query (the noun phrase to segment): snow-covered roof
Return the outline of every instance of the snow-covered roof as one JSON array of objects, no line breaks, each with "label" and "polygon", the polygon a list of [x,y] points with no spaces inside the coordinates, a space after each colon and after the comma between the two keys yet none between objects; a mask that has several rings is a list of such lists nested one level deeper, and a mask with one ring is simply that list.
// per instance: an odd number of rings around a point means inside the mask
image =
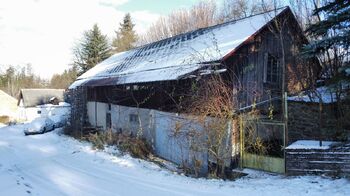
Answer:
[{"label": "snow-covered roof", "polygon": [[4,92],[5,91],[0,90],[0,116],[13,116],[14,114],[17,109],[17,100],[13,97]]},{"label": "snow-covered roof", "polygon": [[58,105],[51,104],[49,103],[50,104],[45,104],[36,106],[36,108],[57,108],[66,107],[70,107],[71,105],[69,103],[65,102],[59,102]]},{"label": "snow-covered roof", "polygon": [[322,141],[322,146],[320,146],[320,141],[314,140],[299,140],[286,147],[286,149],[328,149],[333,145],[337,144],[337,142],[329,141]]},{"label": "snow-covered roof", "polygon": [[70,87],[71,88],[82,85],[96,86],[135,83],[181,79],[186,75],[196,70],[203,68],[203,63],[219,61],[236,49],[245,41],[265,26],[271,20],[277,15],[290,8],[286,7],[278,10],[256,15],[238,20],[232,21],[206,28],[196,30],[142,46],[125,52],[117,53],[89,70],[78,78]]},{"label": "snow-covered roof", "polygon": [[63,89],[21,89],[20,92],[18,102],[18,106],[20,103],[21,98],[23,101],[23,106],[26,107],[32,107],[49,103],[51,98],[54,97],[56,97],[60,103],[64,101],[64,94],[65,90]]}]

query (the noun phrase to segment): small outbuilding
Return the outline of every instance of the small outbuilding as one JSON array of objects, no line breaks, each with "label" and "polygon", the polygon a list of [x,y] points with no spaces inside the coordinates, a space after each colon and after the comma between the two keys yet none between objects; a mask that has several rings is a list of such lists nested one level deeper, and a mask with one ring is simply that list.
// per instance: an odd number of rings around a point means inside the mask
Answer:
[{"label": "small outbuilding", "polygon": [[18,114],[18,118],[21,120],[31,120],[38,117],[42,116],[51,115],[53,111],[45,108],[53,108],[51,107],[46,107],[44,106],[50,105],[50,106],[54,105],[58,106],[56,108],[60,107],[59,103],[64,101],[64,94],[65,90],[63,89],[21,89],[18,97],[18,101],[17,103],[19,111]]},{"label": "small outbuilding", "polygon": [[4,92],[5,91],[0,90],[0,123],[5,123],[7,122],[16,116],[17,108],[17,100],[13,97]]}]

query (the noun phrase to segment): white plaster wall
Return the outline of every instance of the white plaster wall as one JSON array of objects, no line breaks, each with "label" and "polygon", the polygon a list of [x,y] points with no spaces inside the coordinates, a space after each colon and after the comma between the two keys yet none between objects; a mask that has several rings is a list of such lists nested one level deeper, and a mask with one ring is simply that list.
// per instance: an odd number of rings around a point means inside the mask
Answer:
[{"label": "white plaster wall", "polygon": [[21,120],[31,121],[38,117],[40,117],[40,114],[38,114],[38,108],[34,107],[30,107],[28,108],[24,108],[23,115],[24,118]]},{"label": "white plaster wall", "polygon": [[40,116],[37,113],[37,109],[34,107],[32,107],[28,108],[24,107],[23,103],[23,99],[21,99],[19,104],[17,113],[18,115],[18,120],[23,121],[32,120]]},{"label": "white plaster wall", "polygon": [[19,106],[18,108],[17,115],[17,119],[21,121],[24,120],[26,120],[26,112],[24,107]]},{"label": "white plaster wall", "polygon": [[[99,102],[93,102],[88,102],[87,105],[87,113],[89,122],[92,126],[96,126],[95,125],[103,127],[104,131],[106,128],[106,114],[108,110],[108,104]],[[95,113],[95,108],[96,107],[97,111],[97,113]],[[96,117],[97,119],[97,125],[96,122]],[[96,106],[95,105],[95,103],[96,103]]]},{"label": "white plaster wall", "polygon": [[64,114],[69,114],[70,112],[70,107],[68,106],[37,106],[36,108],[41,111],[41,117],[52,116]]},{"label": "white plaster wall", "polygon": [[108,104],[103,103],[99,102],[97,102],[97,124],[98,126],[102,126],[105,131],[106,128],[106,115],[108,108]]},{"label": "white plaster wall", "polygon": [[[117,105],[112,105],[111,111],[112,125],[112,130],[115,131],[122,131],[128,133],[132,133],[133,135],[137,135],[138,131],[141,130],[143,137],[145,137],[152,144],[153,140],[152,134],[154,133],[154,128],[152,122],[152,118],[150,118],[152,115],[152,110],[139,108],[121,106]],[[139,117],[137,122],[130,122],[130,117],[131,113],[132,115],[136,115]]]},{"label": "white plaster wall", "polygon": [[[194,156],[197,160],[201,160],[203,164],[201,170],[203,173],[207,172],[208,162],[209,157],[205,146],[198,151],[194,151],[190,148],[195,142],[204,143],[205,135],[201,134],[193,139],[193,141],[184,136],[172,136],[176,123],[183,125],[180,131],[184,133],[194,129],[200,132],[202,131],[202,126],[196,123],[187,116],[147,109],[121,106],[111,104],[111,111],[108,110],[108,104],[97,102],[97,125],[106,128],[106,113],[110,112],[111,116],[112,130],[130,134],[136,136],[141,127],[142,131],[142,136],[150,143],[157,154],[162,157],[182,165],[185,161],[189,165],[193,165]],[[87,102],[88,118],[92,126],[95,126],[95,102]],[[137,115],[139,116],[141,122],[130,122],[130,114]],[[228,142],[232,139],[227,138],[227,142]],[[227,146],[232,144],[227,143]]]},{"label": "white plaster wall", "polygon": [[[66,114],[68,115],[70,112],[70,107],[68,106],[46,106],[28,107],[26,108],[21,106],[19,107],[18,108],[18,119],[24,121],[31,121],[39,117],[44,117],[57,115]],[[39,113],[38,115],[38,111],[41,111],[40,115]]]},{"label": "white plaster wall", "polygon": [[95,102],[87,102],[87,112],[88,122],[93,126],[95,126]]}]

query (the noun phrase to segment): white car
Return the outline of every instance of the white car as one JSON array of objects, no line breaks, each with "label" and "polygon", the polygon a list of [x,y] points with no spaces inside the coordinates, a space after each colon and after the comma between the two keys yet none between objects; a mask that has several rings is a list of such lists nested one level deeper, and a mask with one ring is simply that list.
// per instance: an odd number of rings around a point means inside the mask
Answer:
[{"label": "white car", "polygon": [[63,115],[52,115],[54,116],[49,116],[49,118],[54,122],[54,126],[55,128],[64,127],[62,126],[66,125],[67,121],[67,116]]},{"label": "white car", "polygon": [[35,119],[27,125],[27,127],[24,131],[25,135],[39,134],[54,130],[55,129],[55,125],[54,121],[47,117],[40,117]]}]

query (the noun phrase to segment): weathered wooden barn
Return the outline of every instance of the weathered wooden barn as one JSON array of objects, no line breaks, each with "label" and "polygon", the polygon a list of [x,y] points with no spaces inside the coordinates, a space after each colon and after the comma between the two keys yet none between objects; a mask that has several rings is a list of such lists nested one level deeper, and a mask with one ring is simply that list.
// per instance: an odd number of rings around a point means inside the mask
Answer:
[{"label": "weathered wooden barn", "polygon": [[[183,146],[178,145],[179,139],[173,139],[169,137],[169,131],[180,121],[187,121],[186,117],[177,114],[186,112],[186,105],[181,104],[191,102],[194,96],[192,92],[195,85],[199,85],[213,76],[219,76],[230,86],[235,97],[236,107],[232,109],[232,113],[241,112],[256,106],[262,106],[262,116],[268,117],[268,108],[274,106],[273,112],[275,120],[282,120],[282,99],[283,91],[292,93],[301,90],[307,82],[306,78],[317,73],[317,62],[304,62],[297,56],[301,46],[307,42],[292,12],[288,6],[280,9],[240,19],[178,35],[133,49],[125,52],[117,53],[80,76],[69,88],[69,97],[72,107],[71,123],[74,129],[82,131],[84,126],[94,126],[115,131],[130,131],[135,134],[140,126],[144,132],[144,136],[152,145],[155,151],[159,156],[178,163],[185,161],[191,165],[195,153],[191,150],[189,141]],[[240,129],[233,125],[228,127],[228,144],[231,156],[236,156],[240,150],[238,138]],[[210,157],[204,153],[196,153],[204,163],[204,171]],[[279,133],[281,146],[285,142],[283,137],[284,133]]]}]

